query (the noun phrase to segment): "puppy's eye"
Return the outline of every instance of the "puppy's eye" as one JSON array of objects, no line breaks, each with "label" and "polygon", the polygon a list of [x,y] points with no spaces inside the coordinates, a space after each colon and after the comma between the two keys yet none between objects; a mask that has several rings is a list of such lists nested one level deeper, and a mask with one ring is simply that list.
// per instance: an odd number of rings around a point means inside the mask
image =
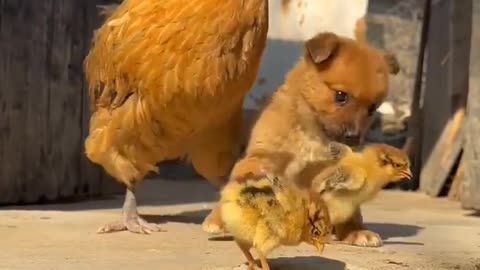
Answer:
[{"label": "puppy's eye", "polygon": [[340,91],[336,91],[335,94],[335,102],[340,105],[342,106],[346,104],[348,101],[348,95],[344,92]]},{"label": "puppy's eye", "polygon": [[373,115],[376,110],[377,107],[376,104],[372,104],[368,109],[368,115],[371,116]]}]

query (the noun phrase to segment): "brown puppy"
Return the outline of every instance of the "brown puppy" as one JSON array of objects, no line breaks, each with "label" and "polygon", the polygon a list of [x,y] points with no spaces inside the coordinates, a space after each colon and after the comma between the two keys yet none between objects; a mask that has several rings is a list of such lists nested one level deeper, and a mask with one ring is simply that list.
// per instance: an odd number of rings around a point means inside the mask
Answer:
[{"label": "brown puppy", "polygon": [[[330,33],[322,33],[305,42],[305,54],[287,76],[284,84],[274,93],[261,112],[252,130],[245,157],[237,163],[232,172],[232,177],[239,177],[246,173],[263,170],[291,179],[297,179],[300,187],[310,187],[314,175],[319,173],[328,161],[336,158],[335,148],[328,147],[331,140],[354,145],[360,144],[369,126],[370,117],[387,95],[388,73],[397,73],[398,67],[393,59],[381,52],[362,43]],[[363,246],[376,246],[380,243],[378,234],[363,229],[360,211],[357,211],[346,224],[335,224],[335,232],[344,239],[355,237],[351,243]],[[222,224],[218,219],[215,224]]]}]

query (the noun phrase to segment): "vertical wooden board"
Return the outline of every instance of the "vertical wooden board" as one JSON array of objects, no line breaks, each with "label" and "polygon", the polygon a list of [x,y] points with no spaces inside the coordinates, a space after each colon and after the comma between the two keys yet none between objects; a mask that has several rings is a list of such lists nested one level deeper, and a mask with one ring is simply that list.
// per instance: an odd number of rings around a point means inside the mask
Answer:
[{"label": "vertical wooden board", "polygon": [[[87,159],[85,155],[84,142],[89,132],[89,126],[90,114],[88,93],[85,81],[82,90],[82,132],[80,158],[80,164],[82,175],[82,184],[81,188],[83,193],[89,191],[90,195],[102,195],[122,192],[125,187],[122,186],[105,172],[100,166],[94,164]],[[93,33],[101,24],[105,19],[98,15],[98,10],[97,5],[108,4],[117,1],[111,1],[105,0],[103,1],[86,1],[85,5],[82,7],[87,19],[84,26],[83,32],[84,38],[83,42],[84,50],[83,57],[85,57],[90,49],[92,43]],[[82,76],[83,74],[83,65],[82,67]]]},{"label": "vertical wooden board", "polygon": [[469,69],[470,61],[471,40],[472,30],[472,9],[473,5],[472,0],[464,0],[460,1],[452,1],[452,10],[449,17],[450,21],[450,27],[451,35],[449,44],[450,48],[450,62],[449,83],[449,91],[452,99],[453,111],[461,107],[465,107],[468,93],[469,81],[469,72],[465,72]]},{"label": "vertical wooden board", "polygon": [[77,190],[78,194],[85,194],[89,193],[92,195],[97,195],[101,193],[100,182],[101,184],[103,176],[101,173],[100,169],[95,170],[92,164],[89,163],[85,155],[84,142],[88,131],[89,109],[86,103],[88,99],[86,84],[84,80],[84,70],[83,61],[89,50],[95,25],[97,17],[94,1],[86,1],[82,6],[80,11],[82,16],[85,18],[81,31],[82,35],[81,46],[81,53],[82,59],[80,69],[80,73],[83,79],[80,91],[81,93],[80,100],[81,114],[81,118],[80,122],[81,126],[81,133],[79,154],[80,180]]},{"label": "vertical wooden board", "polygon": [[[48,133],[49,125],[48,121],[49,99],[48,79],[49,59],[51,44],[50,36],[51,34],[49,27],[52,22],[53,1],[48,0],[47,1],[35,2],[21,1],[24,5],[23,12],[24,10],[23,22],[19,25],[25,33],[19,37],[23,39],[24,44],[19,45],[27,52],[26,57],[20,60],[24,66],[22,69],[26,74],[26,83],[25,96],[22,97],[27,108],[26,112],[27,114],[25,125],[26,138],[24,142],[25,148],[22,150],[24,155],[22,162],[25,175],[22,179],[27,188],[23,193],[23,198],[22,202],[28,203],[37,201],[47,199],[47,194],[51,193],[55,188],[54,183],[49,176],[49,172],[52,168],[48,160]],[[28,40],[31,42],[24,42]]]},{"label": "vertical wooden board", "polygon": [[453,1],[449,0],[432,1],[429,28],[427,54],[426,78],[425,91],[423,97],[423,117],[422,160],[425,161],[429,158],[434,146],[451,114],[451,102],[448,89],[448,81],[449,77],[448,73],[449,61],[451,61],[449,43],[450,31],[449,22],[450,8]]},{"label": "vertical wooden board", "polygon": [[48,135],[49,159],[50,166],[49,177],[51,189],[47,192],[47,198],[51,200],[61,197],[68,197],[76,193],[80,179],[79,157],[81,136],[81,100],[82,74],[80,69],[82,61],[82,47],[77,46],[81,43],[81,28],[85,19],[79,13],[82,1],[67,0],[68,1],[56,1],[52,11],[52,22],[49,27],[51,47],[48,60],[49,64],[47,78],[49,85]]},{"label": "vertical wooden board", "polygon": [[7,147],[3,149],[2,163],[7,173],[2,175],[2,182],[6,183],[5,197],[1,198],[1,202],[14,201],[30,202],[36,200],[45,189],[44,183],[38,180],[46,178],[44,174],[48,168],[46,155],[47,125],[45,116],[48,108],[48,95],[45,78],[45,71],[47,67],[46,57],[48,44],[47,35],[48,15],[51,8],[52,2],[48,1],[10,1],[4,0],[2,7],[2,35],[6,42],[2,42],[2,45],[7,47],[5,52],[7,65],[3,71],[5,77],[0,79],[6,82],[2,91],[8,95],[7,122],[7,129],[10,129],[7,138],[2,138],[2,142]]},{"label": "vertical wooden board", "polygon": [[83,75],[83,60],[90,45],[91,37],[94,29],[93,22],[98,23],[96,4],[103,4],[109,1],[97,1],[55,0],[33,1],[0,0],[0,204],[13,203],[34,203],[44,200],[53,200],[74,195],[97,195],[114,185],[115,181],[105,180],[106,176],[102,171],[86,161],[83,148],[83,139],[87,133],[88,113],[86,102]]},{"label": "vertical wooden board", "polygon": [[22,65],[18,60],[22,58],[25,53],[25,49],[20,46],[18,37],[21,33],[14,23],[22,21],[22,3],[14,0],[2,0],[0,12],[0,103],[1,107],[0,124],[0,203],[5,203],[13,200],[17,200],[20,192],[25,186],[21,181],[23,174],[23,164],[21,163],[24,147],[22,144],[25,140],[25,132],[26,110],[23,102],[22,97],[26,96],[26,85],[25,75],[22,69]]},{"label": "vertical wooden board", "polygon": [[466,142],[464,152],[465,172],[462,188],[462,206],[465,208],[480,210],[480,144],[479,140],[480,136],[480,1],[473,1],[473,24],[471,43],[470,68],[470,74],[469,91],[467,109],[468,116],[467,121]]},{"label": "vertical wooden board", "polygon": [[[451,120],[443,129],[441,134],[436,141],[429,157],[424,164],[421,175],[421,184],[422,189],[432,196],[438,196],[451,172],[457,158],[463,147],[465,129],[460,128],[463,124],[464,107],[468,90],[469,71],[470,42],[472,19],[472,0],[454,1],[449,0],[447,21],[449,32],[447,36],[448,40],[447,46],[448,50],[446,57],[442,62],[446,68],[447,78],[446,91],[441,93],[440,99],[447,99],[450,104],[448,107],[437,107],[436,109],[445,113],[456,111]],[[425,121],[431,122],[436,115],[432,114],[431,118],[426,116]],[[428,89],[432,92],[434,89]]]}]

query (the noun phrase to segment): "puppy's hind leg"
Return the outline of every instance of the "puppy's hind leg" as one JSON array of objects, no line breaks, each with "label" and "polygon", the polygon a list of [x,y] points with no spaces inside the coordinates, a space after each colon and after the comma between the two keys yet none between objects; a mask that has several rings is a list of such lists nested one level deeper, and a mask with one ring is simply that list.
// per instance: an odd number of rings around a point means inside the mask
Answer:
[{"label": "puppy's hind leg", "polygon": [[[235,113],[224,122],[204,132],[196,141],[189,153],[193,166],[198,173],[204,177],[219,190],[224,186],[228,179],[231,169],[240,155],[241,121],[241,107]],[[225,233],[218,205],[216,205],[209,215],[205,219],[202,225],[204,231],[213,234]]]}]

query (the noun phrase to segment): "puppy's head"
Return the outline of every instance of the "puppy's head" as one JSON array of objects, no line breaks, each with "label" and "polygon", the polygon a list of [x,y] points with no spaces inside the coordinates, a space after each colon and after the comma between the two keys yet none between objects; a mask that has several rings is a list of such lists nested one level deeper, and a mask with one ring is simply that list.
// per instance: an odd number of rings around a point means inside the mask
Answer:
[{"label": "puppy's head", "polygon": [[305,59],[301,77],[302,81],[301,94],[306,103],[313,109],[320,124],[329,138],[351,145],[356,145],[360,143],[366,134],[370,122],[370,118],[387,95],[388,81],[388,74],[396,74],[399,69],[396,59],[362,43],[330,33],[321,33],[308,40],[305,44]]}]

